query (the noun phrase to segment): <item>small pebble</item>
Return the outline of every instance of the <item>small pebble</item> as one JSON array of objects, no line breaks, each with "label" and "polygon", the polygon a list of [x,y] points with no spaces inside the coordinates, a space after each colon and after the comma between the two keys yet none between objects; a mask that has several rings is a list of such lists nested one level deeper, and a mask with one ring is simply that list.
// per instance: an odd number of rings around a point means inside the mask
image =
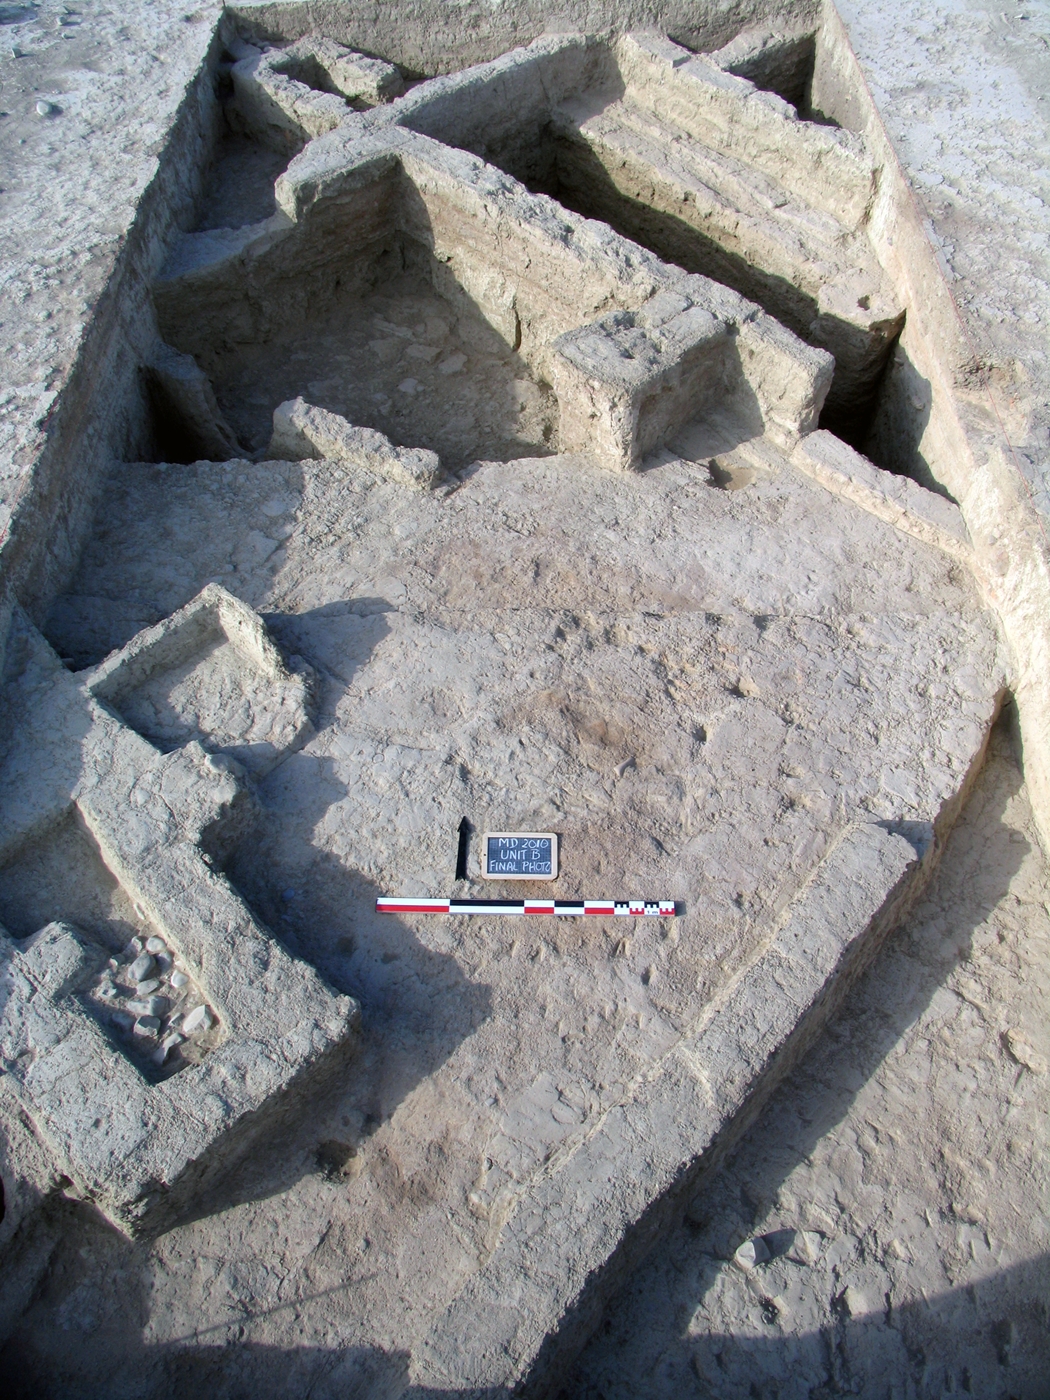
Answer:
[{"label": "small pebble", "polygon": [[56,105],[40,98],[35,105],[35,109],[38,115],[43,116],[49,116],[57,114],[59,110]]},{"label": "small pebble", "polygon": [[152,972],[154,967],[154,958],[148,953],[140,953],[128,970],[129,979],[136,983],[146,980]]},{"label": "small pebble", "polygon": [[102,998],[110,1000],[118,996],[117,989],[112,982],[106,981],[101,983],[98,988],[98,993]]},{"label": "small pebble", "polygon": [[160,1028],[160,1021],[158,1017],[145,1015],[138,1017],[134,1024],[134,1034],[142,1036],[154,1036]]},{"label": "small pebble", "polygon": [[135,989],[136,995],[140,997],[148,995],[153,992],[161,985],[160,978],[153,977],[137,984]]},{"label": "small pebble", "polygon": [[178,989],[184,987],[189,981],[188,975],[182,971],[176,970],[171,974],[170,981],[172,987]]},{"label": "small pebble", "polygon": [[152,954],[163,953],[167,951],[166,945],[163,939],[158,936],[153,936],[146,941],[145,950]]},{"label": "small pebble", "polygon": [[182,1026],[183,1032],[189,1036],[201,1030],[208,1030],[212,1024],[212,1018],[206,1005],[202,1004],[191,1011],[185,1016]]},{"label": "small pebble", "polygon": [[118,972],[122,965],[121,959],[112,956],[108,961],[107,966],[111,972]]}]

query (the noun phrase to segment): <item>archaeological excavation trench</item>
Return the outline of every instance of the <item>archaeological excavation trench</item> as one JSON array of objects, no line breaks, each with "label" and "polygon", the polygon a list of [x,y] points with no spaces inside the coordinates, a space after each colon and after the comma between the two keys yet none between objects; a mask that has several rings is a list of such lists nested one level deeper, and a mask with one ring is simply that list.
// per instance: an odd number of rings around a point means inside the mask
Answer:
[{"label": "archaeological excavation trench", "polygon": [[[542,1394],[586,1339],[606,1298],[757,1113],[928,882],[1011,690],[1030,734],[1043,724],[1016,631],[1012,575],[990,590],[951,376],[931,352],[939,304],[899,270],[912,230],[897,171],[864,121],[834,12],[773,24],[531,29],[422,41],[394,19],[307,22],[307,7],[232,4],[218,22],[95,328],[93,364],[66,390],[65,451],[47,458],[10,534],[0,888],[5,1205],[0,1241],[15,1262],[6,1310],[17,1321],[64,1232],[101,1218],[121,1258],[151,1248],[171,1330],[128,1362],[145,1378],[173,1338],[218,1324],[220,1305],[188,1285],[195,1255],[217,1250],[249,1274],[264,1259],[275,1198],[289,1239],[310,1241],[307,1289],[332,1297],[333,1334],[386,1393]],[[553,898],[673,899],[674,919],[377,916],[376,897],[477,893],[481,870],[455,881],[455,835],[464,816],[480,831],[556,831],[563,856]],[[262,1283],[252,1307],[280,1311]]]}]

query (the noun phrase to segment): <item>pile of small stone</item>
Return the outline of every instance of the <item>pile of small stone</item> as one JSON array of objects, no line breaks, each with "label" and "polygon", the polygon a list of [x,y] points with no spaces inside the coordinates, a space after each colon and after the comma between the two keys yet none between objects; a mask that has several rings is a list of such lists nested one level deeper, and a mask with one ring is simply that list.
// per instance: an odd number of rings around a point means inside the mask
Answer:
[{"label": "pile of small stone", "polygon": [[121,1029],[132,1034],[158,1067],[163,1066],[175,1050],[188,1040],[199,1039],[216,1024],[214,1014],[202,999],[189,974],[177,965],[175,956],[160,936],[154,935],[147,938],[133,937],[120,955],[110,958],[95,990],[98,997],[111,1006],[110,1020]]}]

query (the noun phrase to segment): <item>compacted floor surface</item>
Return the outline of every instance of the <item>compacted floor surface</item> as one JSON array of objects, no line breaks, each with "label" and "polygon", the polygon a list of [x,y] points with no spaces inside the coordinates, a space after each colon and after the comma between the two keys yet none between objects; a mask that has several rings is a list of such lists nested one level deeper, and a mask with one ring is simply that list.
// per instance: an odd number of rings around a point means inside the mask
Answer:
[{"label": "compacted floor surface", "polygon": [[1050,884],[1008,731],[999,725],[985,770],[947,848],[935,882],[829,1027],[827,1035],[786,1084],[720,1175],[696,1197],[683,1228],[637,1273],[614,1304],[563,1393],[574,1400],[701,1400],[815,1400],[841,1395],[916,1400],[946,1396],[1037,1400],[1050,1394],[1050,1063]]},{"label": "compacted floor surface", "polygon": [[[116,470],[77,575],[46,628],[70,666],[88,665],[216,580],[262,612],[288,656],[305,658],[319,676],[315,733],[255,785],[258,826],[229,862],[228,875],[288,948],[362,1002],[362,1048],[332,1092],[227,1178],[193,1218],[151,1243],[129,1243],[79,1207],[65,1207],[51,1270],[3,1355],[8,1381],[35,1395],[172,1397],[205,1382],[212,1396],[398,1394],[410,1380],[409,1357],[435,1316],[491,1256],[521,1199],[654,1068],[739,968],[760,954],[769,927],[850,822],[927,822],[955,800],[980,752],[1003,685],[998,635],[964,572],[947,558],[811,484],[770,448],[749,485],[714,473],[688,433],[696,458],[667,450],[639,474],[613,475],[566,455],[476,464],[438,491],[421,493],[330,462],[125,465]],[[681,913],[672,923],[376,917],[377,893],[444,894],[452,889],[461,816],[490,829],[555,829],[563,834],[558,896],[676,898]]]}]

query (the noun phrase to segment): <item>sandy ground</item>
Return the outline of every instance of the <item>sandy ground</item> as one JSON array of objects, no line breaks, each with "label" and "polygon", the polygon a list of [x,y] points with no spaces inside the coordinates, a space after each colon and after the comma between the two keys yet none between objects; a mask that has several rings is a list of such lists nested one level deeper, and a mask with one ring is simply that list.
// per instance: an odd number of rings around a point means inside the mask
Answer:
[{"label": "sandy ground", "polygon": [[[1035,838],[1027,796],[1007,729],[999,724],[986,769],[948,845],[935,884],[721,1173],[695,1199],[688,1221],[622,1292],[562,1393],[576,1400],[703,1397],[792,1400],[796,1397],[1044,1397],[1050,1394],[1050,1158],[1050,1031],[1045,1013],[1050,982],[1050,879]],[[749,1270],[733,1259],[739,1245],[762,1235],[772,1258]]]}]

